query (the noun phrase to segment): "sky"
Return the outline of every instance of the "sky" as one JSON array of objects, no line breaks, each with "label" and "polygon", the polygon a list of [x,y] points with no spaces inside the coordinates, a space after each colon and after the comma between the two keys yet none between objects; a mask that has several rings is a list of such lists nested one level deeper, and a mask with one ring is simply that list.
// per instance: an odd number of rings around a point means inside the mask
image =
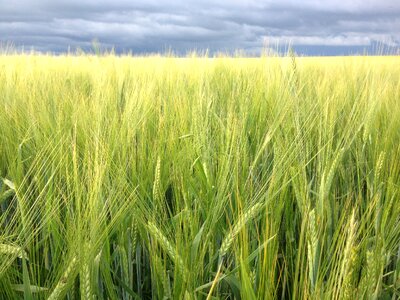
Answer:
[{"label": "sky", "polygon": [[140,54],[173,52],[181,56],[192,51],[215,53],[233,53],[238,50],[248,55],[258,55],[265,49],[284,51],[290,45],[299,55],[340,55],[359,54],[366,51],[371,54],[381,52],[400,52],[400,0],[313,0],[293,1],[243,0],[217,1],[171,0],[167,1],[143,0],[132,1],[122,0],[0,0],[0,47],[13,47],[17,49],[34,50],[44,52],[60,53],[79,48],[88,51],[93,48],[93,41],[97,41],[104,50],[114,48],[117,53],[127,53]]}]

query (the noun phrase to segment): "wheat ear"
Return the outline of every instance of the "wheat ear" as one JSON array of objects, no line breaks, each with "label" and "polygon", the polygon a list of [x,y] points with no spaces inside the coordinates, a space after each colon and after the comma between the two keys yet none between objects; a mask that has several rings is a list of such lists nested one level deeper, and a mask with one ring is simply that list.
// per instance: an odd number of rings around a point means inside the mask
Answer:
[{"label": "wheat ear", "polygon": [[246,223],[257,215],[263,206],[263,204],[261,203],[256,203],[243,214],[232,228],[229,233],[223,241],[221,245],[219,257],[220,262],[221,261],[225,255],[226,255],[232,244],[235,238],[246,224]]},{"label": "wheat ear", "polygon": [[187,275],[188,272],[184,265],[183,261],[180,255],[177,253],[175,248],[157,227],[153,222],[149,221],[147,225],[147,227],[150,233],[158,242],[161,246],[168,254],[177,266],[182,275]]},{"label": "wheat ear", "polygon": [[70,278],[75,272],[78,262],[77,258],[73,257],[67,268],[62,276],[51,294],[48,299],[49,300],[55,300],[62,299],[62,297],[68,284]]},{"label": "wheat ear", "polygon": [[8,255],[12,255],[20,258],[23,259],[29,260],[28,257],[27,253],[20,247],[6,244],[0,244],[0,254]]}]

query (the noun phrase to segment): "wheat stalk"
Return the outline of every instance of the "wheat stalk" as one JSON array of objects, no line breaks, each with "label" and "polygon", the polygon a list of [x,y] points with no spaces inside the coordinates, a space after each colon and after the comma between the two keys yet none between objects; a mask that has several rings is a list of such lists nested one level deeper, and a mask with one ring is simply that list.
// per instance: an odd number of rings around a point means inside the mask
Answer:
[{"label": "wheat stalk", "polygon": [[161,277],[161,284],[165,295],[164,298],[170,299],[172,298],[171,293],[168,275],[167,272],[166,272],[161,260],[158,256],[154,256],[155,266],[155,267],[157,274],[155,274]]}]

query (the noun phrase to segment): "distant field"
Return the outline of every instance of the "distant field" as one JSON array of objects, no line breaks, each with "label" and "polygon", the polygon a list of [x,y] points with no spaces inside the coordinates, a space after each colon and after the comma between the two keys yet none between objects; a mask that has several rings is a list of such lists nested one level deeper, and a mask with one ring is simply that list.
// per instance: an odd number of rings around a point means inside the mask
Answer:
[{"label": "distant field", "polygon": [[68,56],[2,55],[0,59],[0,299],[344,299],[398,299],[400,295],[400,57],[260,58],[187,58],[91,56]]}]

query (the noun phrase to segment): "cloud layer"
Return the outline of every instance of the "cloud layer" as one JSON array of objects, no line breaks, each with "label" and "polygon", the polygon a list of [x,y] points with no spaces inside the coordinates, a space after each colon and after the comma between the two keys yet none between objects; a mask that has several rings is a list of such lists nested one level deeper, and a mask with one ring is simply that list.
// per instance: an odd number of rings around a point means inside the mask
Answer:
[{"label": "cloud layer", "polygon": [[364,48],[369,49],[379,42],[394,48],[400,47],[400,0],[352,0],[340,3],[336,0],[276,1],[215,1],[175,0],[169,1],[85,0],[58,1],[44,0],[21,0],[16,3],[4,0],[0,0],[0,42],[12,42],[16,47],[34,48],[39,51],[61,52],[78,47],[85,49],[91,48],[93,39],[97,39],[105,48],[115,47],[118,53],[130,51],[134,53],[163,52],[169,49],[182,54],[188,51],[208,49],[212,52],[221,51],[230,52],[240,48],[249,53],[259,53],[264,47],[290,44],[306,54],[341,54],[345,52],[356,52]]}]

